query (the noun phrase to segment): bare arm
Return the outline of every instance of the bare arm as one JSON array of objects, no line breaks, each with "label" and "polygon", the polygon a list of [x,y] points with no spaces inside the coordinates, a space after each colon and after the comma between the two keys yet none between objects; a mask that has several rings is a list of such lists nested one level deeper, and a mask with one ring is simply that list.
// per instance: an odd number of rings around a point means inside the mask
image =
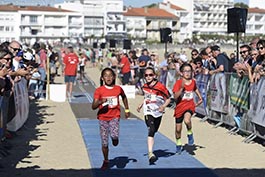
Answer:
[{"label": "bare arm", "polygon": [[195,106],[199,106],[202,102],[202,97],[198,89],[196,89],[195,92],[199,99],[199,100],[195,105]]},{"label": "bare arm", "polygon": [[127,119],[130,115],[129,107],[128,102],[128,100],[125,94],[124,96],[123,94],[122,99],[125,109],[125,116]]}]

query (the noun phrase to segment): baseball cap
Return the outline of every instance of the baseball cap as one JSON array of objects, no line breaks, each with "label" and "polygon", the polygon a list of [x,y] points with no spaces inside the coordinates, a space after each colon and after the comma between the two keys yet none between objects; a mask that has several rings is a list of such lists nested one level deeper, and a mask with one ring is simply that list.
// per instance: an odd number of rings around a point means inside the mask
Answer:
[{"label": "baseball cap", "polygon": [[17,52],[16,56],[21,57],[23,56],[23,51],[21,50]]},{"label": "baseball cap", "polygon": [[211,47],[211,50],[214,51],[220,51],[220,47],[217,45],[215,45]]}]

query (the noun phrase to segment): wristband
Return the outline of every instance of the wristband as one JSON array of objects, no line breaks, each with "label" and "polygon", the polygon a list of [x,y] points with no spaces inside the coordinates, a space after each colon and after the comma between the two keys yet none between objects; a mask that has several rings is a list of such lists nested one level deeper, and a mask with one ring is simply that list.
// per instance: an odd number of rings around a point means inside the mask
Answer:
[{"label": "wristband", "polygon": [[125,113],[129,113],[131,111],[129,109],[125,109]]}]

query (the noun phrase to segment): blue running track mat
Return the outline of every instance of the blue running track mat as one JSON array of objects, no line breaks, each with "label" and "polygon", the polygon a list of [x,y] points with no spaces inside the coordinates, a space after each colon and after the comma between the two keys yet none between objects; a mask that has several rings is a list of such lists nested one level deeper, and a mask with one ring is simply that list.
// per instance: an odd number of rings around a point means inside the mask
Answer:
[{"label": "blue running track mat", "polygon": [[110,169],[106,170],[100,170],[103,160],[103,156],[101,150],[101,143],[99,133],[99,129],[98,120],[86,119],[79,119],[78,121],[80,126],[90,159],[93,173],[93,177],[150,177],[171,177],[175,176],[182,177],[218,177],[213,172],[185,151],[177,155],[175,153],[175,143],[160,133],[155,134],[155,140],[154,153],[158,159],[154,164],[149,164],[147,152],[147,129],[144,121],[137,119],[129,119],[127,120],[121,119],[120,126],[120,139],[118,147],[113,146],[110,139],[109,146],[109,151]]}]

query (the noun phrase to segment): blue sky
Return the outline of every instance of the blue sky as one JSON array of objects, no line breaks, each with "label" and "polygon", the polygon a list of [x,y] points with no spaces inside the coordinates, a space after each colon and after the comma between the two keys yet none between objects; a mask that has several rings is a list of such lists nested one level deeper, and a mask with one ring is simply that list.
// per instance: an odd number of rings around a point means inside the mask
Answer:
[{"label": "blue sky", "polygon": [[[140,7],[154,3],[161,2],[163,2],[163,0],[124,0],[124,5],[127,6]],[[246,4],[247,4],[248,0],[234,0],[234,2],[242,2]]]}]

